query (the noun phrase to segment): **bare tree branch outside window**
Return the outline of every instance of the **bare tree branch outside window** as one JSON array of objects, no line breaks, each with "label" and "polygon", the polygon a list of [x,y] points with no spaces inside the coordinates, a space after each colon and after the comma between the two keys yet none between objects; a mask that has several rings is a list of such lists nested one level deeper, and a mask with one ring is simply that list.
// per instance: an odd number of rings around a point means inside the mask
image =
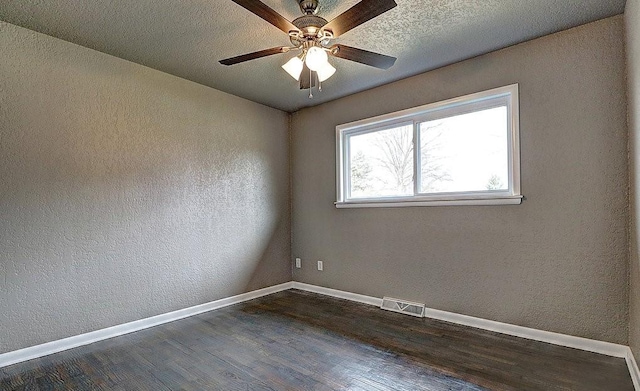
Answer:
[{"label": "bare tree branch outside window", "polygon": [[[350,159],[350,195],[358,198],[374,197],[381,194],[390,196],[397,195],[408,195],[413,194],[414,179],[414,134],[412,125],[403,126],[355,136],[351,139],[353,154]],[[418,174],[421,178],[421,192],[440,191],[444,182],[451,181],[451,177],[443,162],[441,140],[446,129],[446,125],[440,122],[433,124],[421,124],[420,166]]]},{"label": "bare tree branch outside window", "polygon": [[429,192],[438,190],[438,184],[443,182],[452,180],[448,170],[444,168],[441,162],[442,158],[438,152],[441,148],[441,140],[442,135],[445,130],[442,122],[429,126],[424,126],[423,123],[420,129],[421,135],[421,192]]},{"label": "bare tree branch outside window", "polygon": [[412,188],[413,184],[413,134],[403,128],[396,128],[382,131],[377,133],[374,145],[380,153],[376,160],[394,179],[393,187],[399,189],[403,192],[409,192]]}]

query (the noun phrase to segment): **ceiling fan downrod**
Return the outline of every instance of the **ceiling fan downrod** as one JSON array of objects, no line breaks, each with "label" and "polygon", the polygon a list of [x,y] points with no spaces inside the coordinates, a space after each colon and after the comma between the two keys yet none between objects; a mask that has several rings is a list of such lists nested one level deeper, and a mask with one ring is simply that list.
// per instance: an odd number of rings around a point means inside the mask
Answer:
[{"label": "ceiling fan downrod", "polygon": [[302,12],[306,15],[315,15],[318,11],[318,0],[299,0],[299,5]]}]

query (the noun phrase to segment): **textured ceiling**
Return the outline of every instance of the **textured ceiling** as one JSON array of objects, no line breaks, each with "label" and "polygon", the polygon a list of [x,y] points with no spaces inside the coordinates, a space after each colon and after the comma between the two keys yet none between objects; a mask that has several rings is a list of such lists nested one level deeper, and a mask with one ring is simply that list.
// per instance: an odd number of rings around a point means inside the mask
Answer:
[{"label": "textured ceiling", "polygon": [[[291,111],[321,103],[530,39],[624,12],[625,0],[396,0],[398,7],[350,31],[339,38],[336,42],[398,57],[396,64],[386,71],[340,59],[331,59],[337,70],[336,74],[323,84],[323,91],[310,100],[306,91],[300,91],[296,82],[280,68],[293,54],[282,54],[228,67],[219,64],[218,60],[262,49],[289,44],[287,35],[229,0],[102,0],[1,0],[0,5],[0,19],[24,27],[144,65],[276,108]],[[329,20],[356,4],[358,0],[320,0],[320,15]],[[301,15],[296,0],[263,0],[266,4],[290,20]]]}]

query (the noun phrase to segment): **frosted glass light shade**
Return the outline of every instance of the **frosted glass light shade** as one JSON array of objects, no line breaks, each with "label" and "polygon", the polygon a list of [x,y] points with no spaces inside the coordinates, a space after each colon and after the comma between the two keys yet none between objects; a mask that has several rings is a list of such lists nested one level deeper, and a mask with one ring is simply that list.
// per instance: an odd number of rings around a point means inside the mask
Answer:
[{"label": "frosted glass light shade", "polygon": [[303,62],[300,58],[296,56],[291,59],[286,63],[282,67],[286,72],[292,76],[295,80],[299,81],[301,73],[303,69]]},{"label": "frosted glass light shade", "polygon": [[306,63],[310,70],[314,71],[318,71],[320,69],[328,63],[328,56],[324,49],[314,46],[309,48],[306,55]]},{"label": "frosted glass light shade", "polygon": [[324,66],[317,71],[318,78],[320,82],[323,82],[331,77],[336,71],[336,69],[328,62],[326,62]]}]

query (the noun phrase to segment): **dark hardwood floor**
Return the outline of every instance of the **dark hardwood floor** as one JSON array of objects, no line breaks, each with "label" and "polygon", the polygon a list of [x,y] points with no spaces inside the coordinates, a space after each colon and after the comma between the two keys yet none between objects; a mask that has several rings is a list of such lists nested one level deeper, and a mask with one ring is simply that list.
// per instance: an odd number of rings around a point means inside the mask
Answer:
[{"label": "dark hardwood floor", "polygon": [[532,341],[429,319],[422,319],[380,310],[374,307],[295,290],[291,290],[42,358],[0,369],[0,390],[342,390],[582,390],[633,390],[633,385],[624,360],[578,350]]}]

